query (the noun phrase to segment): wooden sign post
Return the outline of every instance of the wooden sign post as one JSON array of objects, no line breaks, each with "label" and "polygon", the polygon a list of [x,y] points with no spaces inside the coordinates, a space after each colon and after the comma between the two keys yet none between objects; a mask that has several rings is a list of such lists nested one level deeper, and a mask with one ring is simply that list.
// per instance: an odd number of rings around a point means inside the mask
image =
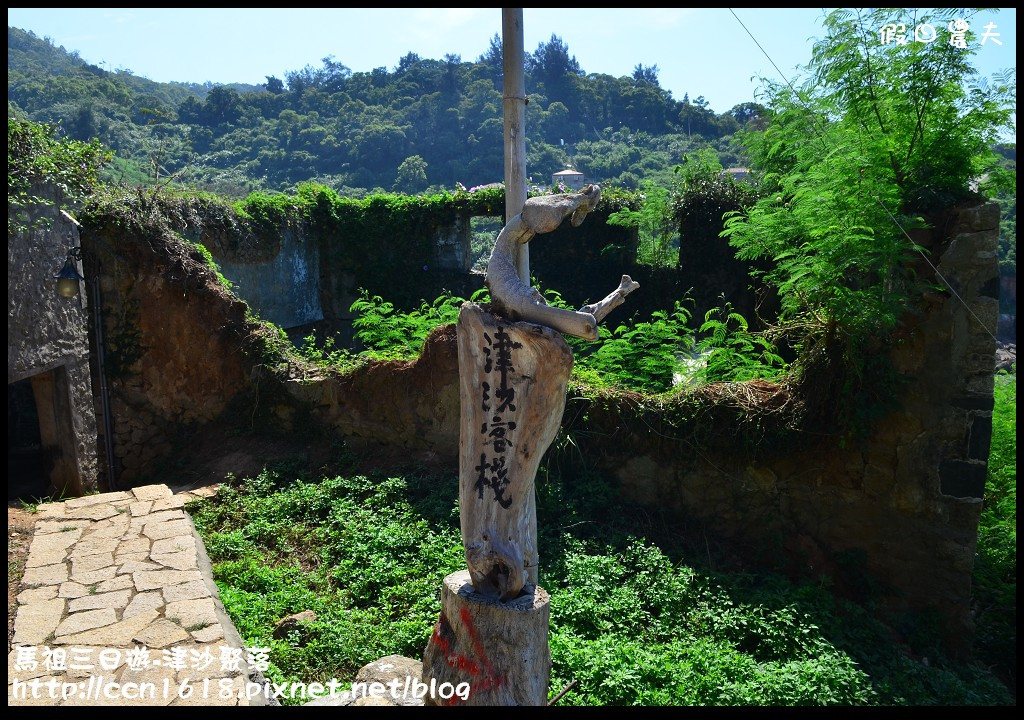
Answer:
[{"label": "wooden sign post", "polygon": [[[446,576],[442,589],[442,612],[424,654],[423,680],[434,685],[469,683],[468,705],[546,705],[551,663],[548,644],[549,598],[539,585],[534,480],[541,458],[556,435],[561,422],[573,356],[561,333],[597,340],[597,323],[639,285],[627,277],[602,301],[576,312],[548,306],[539,292],[522,282],[514,269],[519,247],[537,234],[554,230],[569,216],[577,226],[600,199],[600,187],[590,185],[581,193],[531,198],[500,232],[489,262],[486,281],[492,293],[492,308],[468,302],[461,307],[457,325],[460,381],[460,526],[468,569]],[[427,702],[445,702],[436,696]]]},{"label": "wooden sign post", "polygon": [[[522,9],[503,8],[506,223],[496,240],[485,278],[493,299],[490,309],[471,302],[462,305],[457,324],[460,384],[460,523],[467,569],[447,576],[441,588],[442,611],[423,655],[423,680],[430,688],[424,704],[509,705],[546,705],[551,666],[548,633],[550,611],[548,594],[538,585],[537,531],[534,480],[541,458],[559,430],[574,356],[560,333],[598,340],[597,323],[639,285],[627,277],[602,301],[576,312],[548,306],[541,294],[530,286],[528,242],[538,234],[554,231],[568,216],[575,228],[600,201],[600,187],[592,184],[579,193],[526,198]],[[438,691],[468,686],[468,694]]]}]

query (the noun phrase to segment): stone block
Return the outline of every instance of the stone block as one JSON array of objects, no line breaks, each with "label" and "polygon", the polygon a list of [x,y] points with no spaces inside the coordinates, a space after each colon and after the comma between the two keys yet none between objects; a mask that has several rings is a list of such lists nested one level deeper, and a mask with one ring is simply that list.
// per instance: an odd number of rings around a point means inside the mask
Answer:
[{"label": "stone block", "polygon": [[14,635],[11,642],[15,645],[27,645],[36,646],[45,644],[60,624],[65,606],[64,599],[55,598],[24,605],[18,608],[14,624]]},{"label": "stone block", "polygon": [[110,608],[117,609],[123,608],[128,604],[131,594],[130,590],[126,589],[124,590],[93,594],[70,600],[68,604],[68,610],[73,613],[85,610]]},{"label": "stone block", "polygon": [[191,639],[191,635],[180,626],[167,619],[160,619],[145,628],[134,635],[133,639],[152,648],[164,648]]},{"label": "stone block", "polygon": [[96,586],[97,592],[109,592],[119,590],[134,588],[134,584],[130,575],[122,575],[101,582]]},{"label": "stone block", "polygon": [[108,647],[128,647],[132,645],[134,636],[157,619],[158,613],[154,610],[147,610],[134,616],[106,626],[79,633],[58,637],[54,642],[61,645],[88,645]]},{"label": "stone block", "polygon": [[85,585],[93,585],[113,578],[116,573],[116,566],[111,565],[106,567],[93,570],[81,571],[76,571],[73,567],[71,574],[70,579],[78,583]]},{"label": "stone block", "polygon": [[192,527],[187,520],[174,520],[167,522],[161,522],[153,524],[147,524],[143,530],[143,534],[151,539],[156,540],[188,534],[192,531]]},{"label": "stone block", "polygon": [[66,582],[69,579],[68,574],[68,568],[64,563],[37,567],[27,568],[22,578],[22,584],[30,587],[41,585],[54,585]]},{"label": "stone block", "polygon": [[199,570],[160,570],[156,571],[146,571],[134,573],[133,578],[137,591],[151,590],[202,579],[202,575]]},{"label": "stone block", "polygon": [[114,559],[113,552],[102,553],[72,557],[71,571],[73,579],[80,574],[105,568],[114,565]]},{"label": "stone block", "polygon": [[195,551],[197,547],[195,538],[192,533],[187,533],[189,534],[157,540],[152,543],[151,553],[155,556],[158,555],[164,555],[186,551]]},{"label": "stone block", "polygon": [[164,600],[169,603],[178,601],[209,597],[211,593],[204,580],[199,579],[184,583],[164,587],[162,591]]},{"label": "stone block", "polygon": [[127,619],[139,614],[149,611],[155,610],[159,610],[165,605],[164,598],[158,590],[136,594],[125,609],[122,615],[122,619]]},{"label": "stone block", "polygon": [[71,549],[70,556],[73,560],[84,556],[97,555],[107,553],[113,553],[120,543],[116,538],[98,538],[86,537],[80,541]]},{"label": "stone block", "polygon": [[17,601],[21,604],[27,604],[51,600],[57,598],[57,586],[50,585],[32,589],[24,590],[17,595]]},{"label": "stone block", "polygon": [[75,634],[112,624],[117,620],[114,608],[102,608],[78,612],[70,615],[58,625],[55,631],[55,636],[58,637]]},{"label": "stone block", "polygon": [[76,582],[72,582],[63,582],[59,587],[58,596],[64,598],[78,598],[89,594],[89,590],[86,586]]},{"label": "stone block", "polygon": [[130,504],[130,512],[133,517],[138,517],[146,515],[149,513],[153,505],[153,501],[137,501]]},{"label": "stone block", "polygon": [[217,623],[214,601],[211,597],[201,598],[177,601],[166,604],[164,612],[165,617],[173,620],[186,629],[200,629],[199,625],[205,627]]},{"label": "stone block", "polygon": [[159,499],[168,498],[172,496],[172,492],[168,486],[162,485],[149,485],[133,488],[132,492],[137,500],[144,501],[155,501]]},{"label": "stone block", "polygon": [[945,495],[960,498],[982,498],[984,493],[987,467],[985,462],[966,460],[945,460],[940,463],[939,469],[940,481],[940,491]]},{"label": "stone block", "polygon": [[93,523],[88,519],[69,520],[71,521],[59,520],[41,519],[36,523],[33,534],[37,537],[48,534],[62,532],[68,532],[81,529],[89,528]]}]

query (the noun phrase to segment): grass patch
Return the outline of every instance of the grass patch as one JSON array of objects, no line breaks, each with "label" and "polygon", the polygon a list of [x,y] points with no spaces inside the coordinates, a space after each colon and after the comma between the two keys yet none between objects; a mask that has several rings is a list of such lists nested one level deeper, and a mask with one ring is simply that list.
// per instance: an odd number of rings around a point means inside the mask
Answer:
[{"label": "grass patch", "polygon": [[39,508],[45,501],[41,499],[26,500],[24,499],[18,499],[19,508],[31,514],[36,514],[39,512]]},{"label": "grass patch", "polygon": [[975,619],[977,631],[977,655],[979,660],[993,669],[1015,693],[1016,677],[1016,375],[1003,372],[996,376],[992,437],[985,498],[981,516],[974,576]]},{"label": "grass patch", "polygon": [[[540,472],[538,515],[542,586],[551,594],[552,695],[576,680],[559,705],[1012,705],[1013,699],[994,675],[978,665],[955,663],[929,650],[929,661],[920,662],[865,607],[836,598],[821,584],[794,584],[777,575],[713,572],[701,564],[709,549],[686,547],[682,528],[621,503],[610,484],[600,477],[584,476],[569,482]],[[383,474],[339,476],[313,481],[285,468],[222,488],[218,496],[188,505],[214,564],[214,575],[227,610],[248,646],[270,646],[269,677],[273,682],[351,680],[360,666],[391,653],[421,658],[440,609],[439,590],[443,577],[463,566],[457,507],[457,478],[412,470],[396,477]],[[318,618],[281,640],[271,637],[276,620],[302,610],[313,610]]]}]

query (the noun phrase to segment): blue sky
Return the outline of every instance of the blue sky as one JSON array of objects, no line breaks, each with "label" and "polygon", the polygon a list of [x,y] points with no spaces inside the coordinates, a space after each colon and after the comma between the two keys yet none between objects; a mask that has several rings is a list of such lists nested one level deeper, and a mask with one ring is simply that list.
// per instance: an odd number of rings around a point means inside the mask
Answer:
[{"label": "blue sky", "polygon": [[[486,52],[491,36],[501,32],[501,8],[282,9],[164,8],[8,8],[8,24],[50,39],[87,61],[111,70],[123,69],[160,82],[264,83],[267,75],[283,76],[308,64],[318,68],[328,54],[354,71],[368,71],[381,66],[393,69],[403,55],[412,51],[425,58],[440,59],[447,53],[459,54],[467,62]],[[629,76],[637,63],[659,66],[661,83],[675,98],[704,96],[716,112],[724,112],[739,103],[751,100],[760,84],[752,75],[782,79],[765,54],[787,75],[809,60],[814,37],[820,34],[821,9],[734,9],[735,17],[727,8],[623,8],[591,9],[584,5],[573,8],[524,8],[524,47],[528,53],[557,33],[586,72]],[[974,63],[984,75],[1016,65],[1016,10],[1011,8],[979,15],[970,22],[975,31],[994,21],[1002,46],[989,42],[979,47]]]}]

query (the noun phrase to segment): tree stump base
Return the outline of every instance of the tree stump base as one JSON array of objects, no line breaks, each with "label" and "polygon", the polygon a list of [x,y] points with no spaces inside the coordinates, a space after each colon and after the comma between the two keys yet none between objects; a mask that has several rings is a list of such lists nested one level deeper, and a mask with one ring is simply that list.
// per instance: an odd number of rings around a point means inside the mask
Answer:
[{"label": "tree stump base", "polygon": [[467,569],[446,576],[442,588],[442,610],[424,654],[422,680],[430,689],[424,699],[426,705],[511,706],[546,706],[551,666],[548,638],[550,609],[549,596],[540,586],[526,585],[518,597],[505,601],[475,591]]}]

